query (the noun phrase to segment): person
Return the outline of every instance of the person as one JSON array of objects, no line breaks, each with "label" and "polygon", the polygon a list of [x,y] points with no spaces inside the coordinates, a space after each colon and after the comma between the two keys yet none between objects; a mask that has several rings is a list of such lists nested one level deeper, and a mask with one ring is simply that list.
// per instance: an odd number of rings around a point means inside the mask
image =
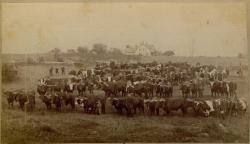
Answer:
[{"label": "person", "polygon": [[59,69],[57,67],[55,70],[56,75],[57,74],[59,73]]},{"label": "person", "polygon": [[46,85],[46,83],[45,78],[41,78],[39,82],[39,85]]},{"label": "person", "polygon": [[66,68],[62,67],[61,68],[62,75],[65,75],[65,69]]},{"label": "person", "polygon": [[102,111],[102,105],[100,100],[98,100],[97,103],[96,108],[97,106],[97,114],[100,115]]},{"label": "person", "polygon": [[52,91],[53,90],[49,87],[46,92],[45,95],[46,97],[51,98]]},{"label": "person", "polygon": [[82,71],[80,69],[77,74],[79,76],[83,75],[82,74]]},{"label": "person", "polygon": [[53,74],[53,68],[52,66],[49,70],[50,76],[54,75]]},{"label": "person", "polygon": [[109,77],[107,78],[110,83],[111,80],[111,76],[107,76]]}]

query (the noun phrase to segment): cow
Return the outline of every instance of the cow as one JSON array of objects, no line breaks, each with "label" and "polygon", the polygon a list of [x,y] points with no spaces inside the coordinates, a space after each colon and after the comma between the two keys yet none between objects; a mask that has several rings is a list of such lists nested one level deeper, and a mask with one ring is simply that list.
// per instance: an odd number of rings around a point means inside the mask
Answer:
[{"label": "cow", "polygon": [[248,106],[246,99],[242,98],[238,98],[236,102],[237,102],[236,105],[236,115],[239,114],[245,114],[247,110],[247,106]]},{"label": "cow", "polygon": [[39,97],[46,106],[47,109],[50,110],[51,110],[52,106],[52,100],[50,95],[48,94],[43,95],[39,96]]},{"label": "cow", "polygon": [[35,106],[35,91],[18,91],[11,94],[10,92],[9,94],[13,95],[6,99],[10,99],[8,100],[10,103],[11,106],[14,99],[15,100],[18,102],[21,109],[22,110],[33,111],[33,110]]},{"label": "cow", "polygon": [[145,107],[151,116],[152,115],[159,115],[160,109],[165,107],[164,106],[165,99],[161,98],[160,99],[154,98],[152,99],[145,99],[144,101]]},{"label": "cow", "polygon": [[67,93],[63,92],[58,94],[61,96],[62,100],[63,101],[64,101],[65,106],[66,106],[70,105],[72,110],[76,109],[75,108],[75,98],[72,93]]},{"label": "cow", "polygon": [[82,101],[80,103],[84,104],[83,105],[84,111],[85,113],[94,114],[105,114],[106,110],[105,112],[106,102],[106,97],[102,97],[92,96],[90,97],[84,97]]},{"label": "cow", "polygon": [[172,96],[173,90],[173,88],[171,84],[169,83],[165,84],[161,84],[157,86],[157,93],[160,93],[160,97],[165,96],[163,97],[168,97]]},{"label": "cow", "polygon": [[146,82],[142,85],[144,86],[144,90],[145,96],[146,98],[150,96],[153,97],[154,91],[154,87],[153,83],[149,82]]},{"label": "cow", "polygon": [[229,82],[228,86],[229,84],[229,93],[230,97],[235,96],[237,96],[236,92],[237,88],[237,84],[236,83],[231,81],[232,82]]},{"label": "cow", "polygon": [[96,99],[90,98],[85,98],[83,101],[83,107],[84,105],[83,109],[84,107],[84,112],[87,113],[92,114],[90,113],[95,113],[96,107],[96,101],[97,103]]},{"label": "cow", "polygon": [[205,116],[205,117],[209,116],[209,113],[208,112],[210,108],[209,107],[204,101],[199,101],[195,100],[194,102],[193,100],[193,109],[196,115],[197,117],[197,115],[201,116]]},{"label": "cow", "polygon": [[229,115],[231,111],[235,109],[234,105],[232,105],[231,101],[230,101],[226,99],[217,99],[213,100],[205,100],[204,103],[208,108],[206,110],[206,116],[210,116],[213,115],[217,117],[223,118],[223,120],[228,113]]},{"label": "cow", "polygon": [[68,83],[70,84],[66,84],[63,89],[63,92],[72,93],[73,93],[73,92],[76,87],[77,86],[73,83]]},{"label": "cow", "polygon": [[35,91],[30,91],[25,93],[27,94],[26,95],[28,103],[25,103],[25,107],[26,111],[33,111],[35,108],[36,101],[35,98]]},{"label": "cow", "polygon": [[190,87],[192,95],[192,96],[197,97],[198,97],[198,85],[196,83],[192,82]]},{"label": "cow", "polygon": [[212,100],[205,100],[204,103],[205,106],[207,106],[206,109],[206,115],[207,117],[214,113],[215,112],[214,105]]},{"label": "cow", "polygon": [[162,88],[161,90],[161,85],[156,83],[155,82],[154,87],[156,95],[157,96],[161,96],[161,92]]},{"label": "cow", "polygon": [[9,108],[13,107],[12,108],[14,107],[14,102],[17,101],[17,96],[18,96],[16,92],[8,91],[4,91],[3,94],[7,96],[7,100]]},{"label": "cow", "polygon": [[128,97],[114,98],[112,100],[112,104],[114,107],[118,112],[118,113],[122,114],[123,110],[125,110],[128,117],[133,116],[136,112],[138,108],[141,112],[144,112],[144,102],[142,98],[138,97],[126,96]]},{"label": "cow", "polygon": [[112,104],[119,114],[122,114],[123,110],[125,109],[127,113],[127,116],[130,116],[131,114],[131,110],[129,110],[130,106],[129,108],[127,104],[126,105],[125,97],[121,98],[117,99],[119,98],[113,98],[112,100]]},{"label": "cow", "polygon": [[194,106],[194,102],[187,99],[166,99],[164,107],[164,109],[166,112],[166,114],[168,114],[172,111],[176,111],[181,110],[183,115],[183,116],[187,113],[187,109],[189,108],[193,108]]},{"label": "cow", "polygon": [[82,82],[77,85],[77,89],[79,94],[79,96],[83,96],[83,95],[86,91],[86,84]]},{"label": "cow", "polygon": [[144,113],[144,102],[143,98],[139,97],[131,97],[129,98],[133,100],[131,100],[133,104],[133,111],[135,115],[138,109],[140,113]]},{"label": "cow", "polygon": [[45,95],[47,91],[48,87],[47,85],[38,85],[37,90],[38,94],[41,95]]},{"label": "cow", "polygon": [[19,103],[21,109],[24,110],[25,103],[28,101],[27,97],[24,92],[22,92],[18,94],[17,100]]},{"label": "cow", "polygon": [[220,92],[220,86],[221,86],[219,81],[210,81],[210,85],[211,95],[215,97],[215,96],[219,96]]},{"label": "cow", "polygon": [[111,96],[116,97],[117,95],[117,91],[116,86],[113,82],[105,83],[107,82],[103,82],[99,84],[101,85],[103,91],[105,92],[105,97],[110,97]]},{"label": "cow", "polygon": [[94,83],[90,82],[87,82],[87,88],[89,92],[89,94],[92,94],[93,96],[94,92]]},{"label": "cow", "polygon": [[180,89],[182,93],[183,98],[186,98],[190,96],[190,85],[188,84],[181,84],[180,87]]},{"label": "cow", "polygon": [[225,81],[220,81],[220,92],[221,96],[228,96],[229,94],[229,84]]},{"label": "cow", "polygon": [[61,111],[62,103],[62,99],[59,92],[58,92],[56,93],[54,94],[56,95],[52,95],[52,102],[55,106],[57,111]]},{"label": "cow", "polygon": [[127,85],[125,81],[119,80],[121,81],[117,81],[116,84],[116,89],[117,95],[121,93],[122,96],[125,96],[126,94],[126,87]]},{"label": "cow", "polygon": [[134,86],[132,85],[127,85],[126,88],[126,94],[129,95],[134,94]]},{"label": "cow", "polygon": [[215,113],[216,116],[219,117],[223,118],[224,119],[226,115],[227,114],[228,114],[230,108],[229,105],[229,101],[225,99],[216,99],[214,100],[213,101],[213,106]]},{"label": "cow", "polygon": [[134,82],[134,87],[133,92],[134,90],[134,96],[136,96],[136,95],[140,97],[142,97],[142,94],[147,92],[145,91],[144,86],[142,83],[138,82]]}]

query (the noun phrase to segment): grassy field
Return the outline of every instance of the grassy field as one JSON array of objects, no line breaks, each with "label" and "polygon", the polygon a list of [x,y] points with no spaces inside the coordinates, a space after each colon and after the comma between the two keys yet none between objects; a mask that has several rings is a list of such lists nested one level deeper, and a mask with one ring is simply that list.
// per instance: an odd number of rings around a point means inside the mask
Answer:
[{"label": "grassy field", "polygon": [[236,57],[210,57],[200,56],[194,57],[176,56],[150,56],[146,57],[147,56],[141,58],[142,63],[143,62],[150,62],[155,61],[163,63],[170,61],[175,62],[186,62],[190,64],[195,64],[199,62],[201,64],[210,64],[215,65],[228,66],[232,65],[235,66],[240,64],[240,62],[245,65],[246,63],[247,65],[248,61],[247,59],[242,59],[240,60]]},{"label": "grassy field", "polygon": [[[27,113],[20,110],[16,103],[14,109],[8,109],[7,103],[5,97],[2,97],[2,107],[1,120],[2,128],[1,143],[11,144],[12,143],[29,143],[62,142],[244,142],[248,142],[249,130],[249,120],[248,115],[236,117],[229,117],[224,120],[212,117],[208,118],[200,117],[194,117],[192,113],[184,117],[178,112],[174,113],[169,116],[149,116],[145,114],[139,114],[134,117],[130,118],[116,114],[109,101],[107,101],[107,114],[101,116],[84,114],[80,108],[73,112],[68,108],[64,108],[63,112],[58,113],[53,110],[48,111],[38,98],[36,100],[36,110],[32,113]],[[19,72],[20,78],[17,82],[4,84],[2,88],[8,90],[13,89],[32,89],[36,88],[37,80],[48,73],[48,66],[38,66],[31,66],[19,67]],[[237,91],[239,96],[248,99],[248,82],[246,78],[240,79],[236,76],[231,76],[230,79],[236,81],[238,84],[238,89]],[[179,91],[175,87],[174,97],[179,97],[180,95]],[[209,96],[209,90],[207,87],[205,93]],[[218,125],[220,124],[224,125],[225,129],[223,129]]]}]

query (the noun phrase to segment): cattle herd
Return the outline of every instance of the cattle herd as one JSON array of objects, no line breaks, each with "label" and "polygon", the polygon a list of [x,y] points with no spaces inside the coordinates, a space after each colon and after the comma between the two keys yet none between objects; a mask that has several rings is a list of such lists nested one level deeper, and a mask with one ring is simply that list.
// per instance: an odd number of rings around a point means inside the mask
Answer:
[{"label": "cattle herd", "polygon": [[[35,99],[37,94],[39,98],[49,110],[54,108],[60,112],[64,106],[67,109],[69,105],[73,111],[78,108],[82,108],[85,113],[100,114],[105,114],[107,103],[109,101],[112,106],[120,114],[124,113],[128,116],[132,116],[136,114],[159,115],[163,113],[167,115],[171,112],[180,110],[183,115],[191,112],[198,116],[213,116],[225,118],[225,116],[234,116],[245,113],[247,109],[247,104],[246,100],[237,96],[237,86],[236,82],[227,80],[230,73],[229,68],[223,68],[212,65],[191,65],[187,63],[174,63],[170,62],[162,64],[156,62],[146,63],[133,63],[117,64],[112,62],[108,63],[99,63],[91,70],[74,72],[70,78],[61,77],[61,78],[50,76],[40,79],[36,91],[4,91],[8,101],[9,107],[13,107],[14,101],[18,102],[22,110],[33,111],[35,107],[36,100]],[[205,88],[210,89],[209,94],[204,94]]]}]

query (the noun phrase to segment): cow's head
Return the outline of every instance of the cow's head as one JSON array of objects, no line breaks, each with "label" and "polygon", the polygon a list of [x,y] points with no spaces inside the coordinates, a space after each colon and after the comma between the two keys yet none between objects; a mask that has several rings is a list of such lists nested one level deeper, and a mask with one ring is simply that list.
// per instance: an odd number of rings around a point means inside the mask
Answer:
[{"label": "cow's head", "polygon": [[3,94],[7,96],[8,96],[12,93],[9,91],[8,91],[3,90]]},{"label": "cow's head", "polygon": [[198,101],[194,101],[194,106],[196,110],[196,112],[197,112],[203,116],[208,117],[210,114],[210,109],[204,102]]},{"label": "cow's head", "polygon": [[207,117],[210,115],[210,111],[209,110],[205,110],[204,112],[203,110],[203,114],[206,118]]},{"label": "cow's head", "polygon": [[89,99],[87,97],[82,97],[84,98],[81,100],[86,101]]},{"label": "cow's head", "polygon": [[119,99],[117,98],[113,98],[112,100],[112,104],[113,106],[117,106],[117,105],[119,101]]}]

